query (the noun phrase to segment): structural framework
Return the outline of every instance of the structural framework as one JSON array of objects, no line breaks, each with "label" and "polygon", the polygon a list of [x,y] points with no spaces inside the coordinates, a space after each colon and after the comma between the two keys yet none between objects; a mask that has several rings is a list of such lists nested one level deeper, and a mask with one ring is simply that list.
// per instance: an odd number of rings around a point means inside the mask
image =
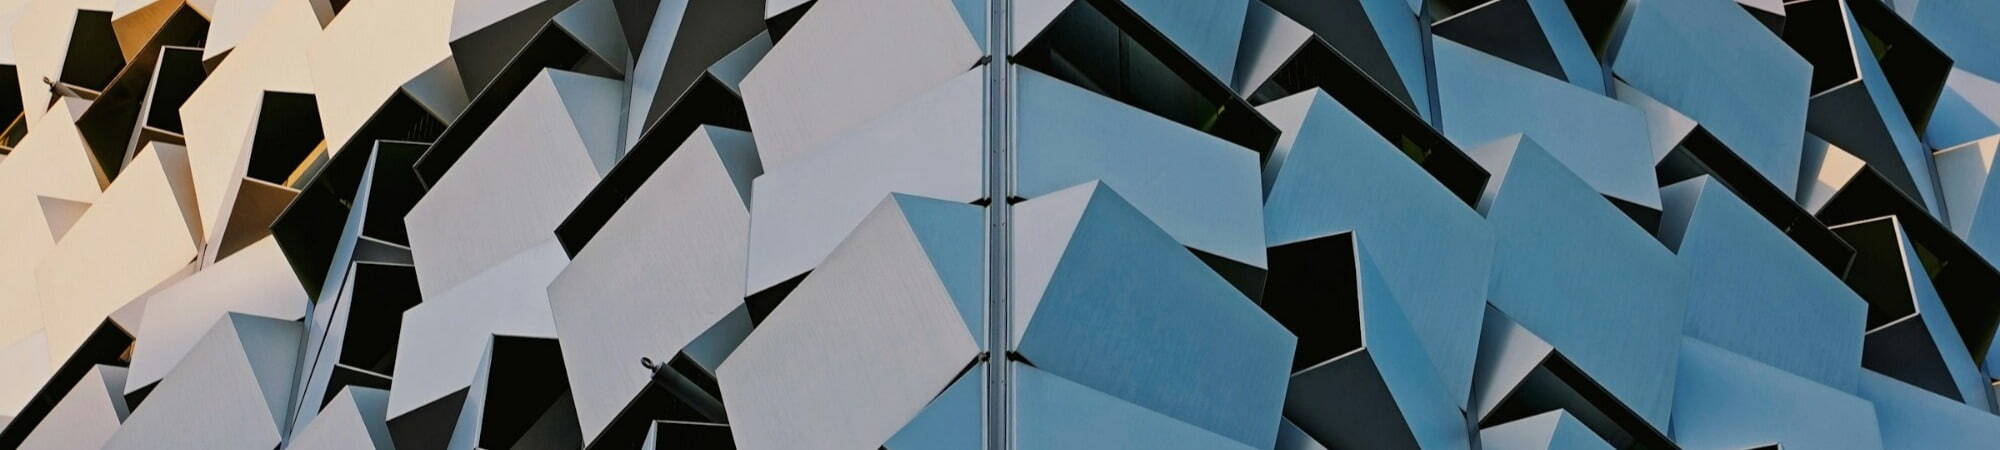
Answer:
[{"label": "structural framework", "polygon": [[661,449],[1986,449],[1999,447],[2000,170],[2000,0],[0,0],[0,179],[0,449],[656,448]]}]

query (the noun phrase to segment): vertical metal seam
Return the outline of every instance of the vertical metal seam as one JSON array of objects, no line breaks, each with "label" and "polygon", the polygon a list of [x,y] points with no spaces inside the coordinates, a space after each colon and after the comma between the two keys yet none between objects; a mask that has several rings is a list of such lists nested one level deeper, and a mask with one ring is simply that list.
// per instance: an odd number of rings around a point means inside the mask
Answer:
[{"label": "vertical metal seam", "polygon": [[1012,123],[1013,105],[1010,54],[1011,45],[1011,0],[988,0],[987,43],[986,143],[987,249],[988,253],[987,268],[988,299],[985,323],[987,354],[984,424],[986,448],[997,450],[1012,449],[1013,400],[1008,353],[1012,337],[1011,312],[1011,196],[1013,179],[1012,166]]}]

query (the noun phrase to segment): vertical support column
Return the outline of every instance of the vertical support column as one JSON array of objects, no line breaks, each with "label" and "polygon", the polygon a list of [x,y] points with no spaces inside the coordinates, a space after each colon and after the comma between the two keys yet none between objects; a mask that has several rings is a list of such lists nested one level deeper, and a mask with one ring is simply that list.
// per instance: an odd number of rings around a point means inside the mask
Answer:
[{"label": "vertical support column", "polygon": [[1013,191],[1012,69],[1008,54],[1011,47],[1011,0],[988,0],[986,73],[988,86],[985,97],[986,141],[986,161],[985,184],[987,204],[987,284],[986,343],[985,436],[986,448],[994,450],[1012,449],[1013,405],[1009,351],[1011,347],[1011,204],[1009,200]]}]

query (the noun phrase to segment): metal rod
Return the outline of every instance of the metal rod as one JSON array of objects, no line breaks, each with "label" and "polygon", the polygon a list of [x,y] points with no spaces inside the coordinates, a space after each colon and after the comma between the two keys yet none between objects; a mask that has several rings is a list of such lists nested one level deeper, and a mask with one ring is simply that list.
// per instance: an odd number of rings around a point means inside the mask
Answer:
[{"label": "metal rod", "polygon": [[986,41],[988,90],[985,99],[987,127],[986,152],[987,241],[988,245],[987,278],[988,296],[986,320],[987,367],[985,397],[985,418],[986,448],[996,450],[1012,449],[1013,400],[1008,353],[1011,346],[1011,202],[1013,177],[1012,88],[1012,68],[1008,54],[1011,47],[1011,0],[988,0],[987,37]]}]

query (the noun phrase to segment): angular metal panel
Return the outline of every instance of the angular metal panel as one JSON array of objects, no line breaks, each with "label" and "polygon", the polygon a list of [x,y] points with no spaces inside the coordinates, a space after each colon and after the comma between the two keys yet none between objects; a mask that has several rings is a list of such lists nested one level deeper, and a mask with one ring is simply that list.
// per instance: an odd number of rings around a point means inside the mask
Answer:
[{"label": "angular metal panel", "polygon": [[748,292],[759,293],[817,267],[885,195],[895,192],[969,203],[980,198],[980,130],[977,121],[982,99],[980,70],[964,72],[848,133],[825,143],[824,148],[799,158],[795,167],[772,165],[760,138],[758,154],[764,157],[764,174],[755,178],[751,203]]},{"label": "angular metal panel", "polygon": [[1661,228],[1661,239],[1676,251],[1688,273],[1689,287],[1684,334],[1842,391],[1853,392],[1860,365],[1862,338],[1867,329],[1868,303],[1771,226],[1721,184],[1704,176],[1662,188],[1667,213]]},{"label": "angular metal panel", "polygon": [[292,406],[286,394],[290,391],[302,328],[299,323],[232,313],[216,321],[214,326],[120,427],[103,448],[110,449],[177,449],[258,448],[278,446],[284,441],[285,413]]},{"label": "angular metal panel", "polygon": [[1443,111],[1443,133],[1461,146],[1468,147],[1515,134],[1525,134],[1598,192],[1620,200],[1657,210],[1659,205],[1646,117],[1641,110],[1533,71],[1441,37],[1436,40],[1439,98]]},{"label": "angular metal panel", "polygon": [[949,0],[882,0],[865,2],[838,1],[815,4],[742,82],[745,103],[765,167],[774,170],[820,149],[824,143],[957,76],[974,65],[982,53]]},{"label": "angular metal panel", "polygon": [[1761,444],[1778,443],[1788,448],[1885,448],[1877,424],[1876,406],[1854,394],[1863,390],[1859,380],[1854,391],[1831,387],[1695,339],[1683,339],[1677,382],[1674,439],[1686,448],[1750,448]]},{"label": "angular metal panel", "polygon": [[1480,318],[1484,311],[1494,246],[1492,231],[1480,216],[1396,148],[1380,138],[1348,110],[1320,91],[1313,90],[1268,103],[1259,109],[1287,132],[1265,167],[1267,195],[1264,203],[1267,244],[1275,247],[1350,229],[1367,235],[1372,247],[1382,248],[1374,260],[1434,364],[1450,398],[1462,404],[1469,396]]},{"label": "angular metal panel", "polygon": [[[454,167],[460,169],[448,173],[422,197],[405,218],[425,297],[441,293],[500,261],[543,242],[568,211],[600,179],[617,151],[620,84],[615,80],[549,69],[538,76]],[[577,116],[577,111],[611,111],[609,115]]]},{"label": "angular metal panel", "polygon": [[1255,447],[1271,446],[1285,390],[1284,381],[1296,337],[1208,268],[1106,184],[1092,182],[1051,193],[1020,203],[1013,253],[1016,257],[1014,350],[1041,370]]},{"label": "angular metal panel", "polygon": [[123,393],[126,385],[126,370],[120,367],[99,365],[93,368],[38,425],[19,448],[30,449],[91,448],[102,447],[130,413]]},{"label": "angular metal panel", "polygon": [[[946,281],[940,277],[958,266],[979,264],[978,254],[943,255],[929,251],[918,229],[932,222],[909,204],[940,201],[896,195],[882,201],[827,258],[757,328],[716,371],[738,449],[773,449],[818,446],[864,448],[881,446],[979,356],[979,347],[963,322]],[[943,231],[956,240],[977,240],[981,229],[974,221]],[[815,373],[819,381],[799,384],[791,374]],[[975,213],[978,207],[960,204],[952,208]]]},{"label": "angular metal panel", "polygon": [[1258,213],[1257,153],[1031,70],[1020,70],[1017,136],[1018,152],[1015,163],[1020,171],[1013,196],[1035,198],[1095,179],[1117,188],[1137,208],[1182,245],[1254,267],[1263,268],[1262,214]]},{"label": "angular metal panel", "polygon": [[189,276],[151,295],[147,300],[145,326],[138,331],[127,392],[150,385],[164,377],[196,343],[214,321],[234,312],[294,321],[305,316],[309,300],[289,269],[274,240],[267,238],[248,248],[242,254]]},{"label": "angular metal panel", "polygon": [[325,407],[307,427],[294,434],[288,448],[305,450],[310,449],[391,449],[395,447],[390,441],[383,414],[388,396],[386,391],[378,389],[354,387],[341,390],[337,397]]},{"label": "angular metal panel", "polygon": [[1688,290],[1686,271],[1674,255],[1532,140],[1513,135],[1468,151],[1495,175],[1480,206],[1497,235],[1491,304],[1538,334],[1656,428],[1665,429],[1672,402],[1674,367]]},{"label": "angular metal panel", "polygon": [[[748,132],[708,127],[698,131],[664,163],[597,235],[547,286],[548,298],[575,396],[585,442],[592,441],[622,408],[649,383],[649,375],[635,364],[642,356],[667,361],[743,305],[746,250],[750,225],[746,201],[750,179],[759,173],[755,147]],[[659,259],[658,255],[675,255],[672,259]]]},{"label": "angular metal panel", "polygon": [[1015,430],[1018,447],[1024,449],[1099,448],[1130,446],[1138,448],[1174,449],[1241,449],[1256,448],[1208,430],[1203,429],[1056,375],[1025,365],[1016,365],[1015,375],[1018,379],[1017,400],[1022,416]]},{"label": "angular metal panel", "polygon": [[1720,1],[1637,2],[1619,20],[1624,23],[1622,34],[1613,36],[1604,57],[1612,75],[1642,91],[1652,95],[1711,130],[1715,136],[1773,184],[1789,192],[1799,181],[1797,152],[1807,116],[1807,101],[1815,68],[1736,4]]},{"label": "angular metal panel", "polygon": [[1613,448],[1563,409],[1553,411],[1480,430],[1481,448],[1513,450],[1607,450]]}]

